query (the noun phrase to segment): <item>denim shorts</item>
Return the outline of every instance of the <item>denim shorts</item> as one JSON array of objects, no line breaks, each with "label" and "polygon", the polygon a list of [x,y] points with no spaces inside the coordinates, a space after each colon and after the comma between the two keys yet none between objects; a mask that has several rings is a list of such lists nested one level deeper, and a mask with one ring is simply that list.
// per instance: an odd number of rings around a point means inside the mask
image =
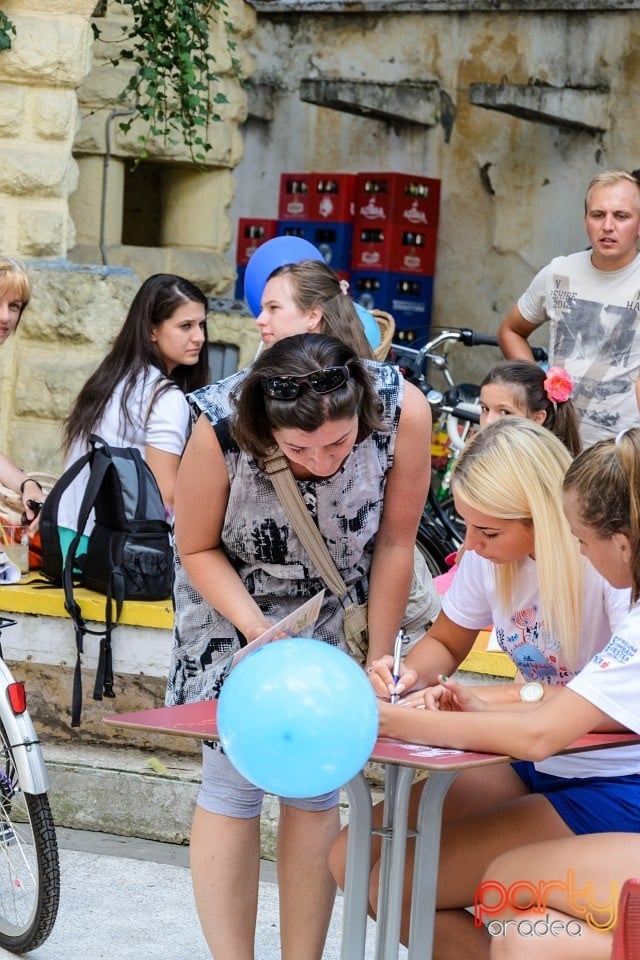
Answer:
[{"label": "denim shorts", "polygon": [[621,832],[640,833],[640,774],[606,778],[564,778],[537,771],[532,762],[518,761],[511,766],[531,792],[544,795],[570,829],[576,834],[587,834],[605,832]]},{"label": "denim shorts", "polygon": [[[209,812],[240,819],[259,816],[265,791],[252,784],[237,772],[218,744],[203,743],[202,783],[197,799],[197,805]],[[315,798],[279,798],[283,804],[298,809],[317,812],[329,810],[339,803],[339,789]]]}]

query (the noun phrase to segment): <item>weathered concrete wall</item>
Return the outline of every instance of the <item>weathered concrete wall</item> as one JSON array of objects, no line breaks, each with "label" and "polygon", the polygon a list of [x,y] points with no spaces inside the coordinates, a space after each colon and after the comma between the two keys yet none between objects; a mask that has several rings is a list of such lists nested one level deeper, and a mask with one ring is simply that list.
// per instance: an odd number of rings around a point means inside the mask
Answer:
[{"label": "weathered concrete wall", "polygon": [[[581,212],[585,185],[595,172],[610,167],[640,168],[640,129],[636,122],[640,89],[640,4],[632,2],[547,2],[504,0],[499,4],[473,0],[401,0],[397,4],[376,0],[349,3],[285,0],[256,0],[258,27],[249,47],[256,60],[254,107],[245,128],[245,154],[235,173],[237,185],[233,216],[277,216],[278,175],[282,171],[345,171],[396,170],[440,177],[443,185],[435,290],[435,324],[468,324],[490,333],[536,271],[554,255],[586,246]],[[394,125],[364,116],[355,116],[300,101],[298,88],[305,77],[388,83],[436,82],[440,90],[440,122],[432,128],[400,122]],[[540,123],[470,104],[470,89],[475,84],[546,85],[577,90],[595,87],[605,91],[607,128],[599,133],[557,122]],[[496,357],[489,350],[457,352],[451,366],[467,378]]]}]

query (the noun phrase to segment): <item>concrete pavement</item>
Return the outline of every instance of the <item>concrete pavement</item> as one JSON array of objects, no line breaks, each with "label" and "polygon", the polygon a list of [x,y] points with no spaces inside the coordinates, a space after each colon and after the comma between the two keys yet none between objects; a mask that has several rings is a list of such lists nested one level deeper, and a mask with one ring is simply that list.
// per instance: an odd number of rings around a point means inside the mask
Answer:
[{"label": "concrete pavement", "polygon": [[[189,851],[183,846],[82,831],[59,829],[59,838],[62,882],[60,912],[51,936],[43,945],[28,955],[31,960],[185,960],[211,960],[201,933],[193,900],[187,860]],[[255,960],[279,960],[278,921],[278,902],[273,862],[263,861],[262,866]],[[339,960],[342,898],[337,897],[323,960]],[[373,926],[369,923],[366,960],[373,960]],[[16,956],[0,949],[1,960]]]}]

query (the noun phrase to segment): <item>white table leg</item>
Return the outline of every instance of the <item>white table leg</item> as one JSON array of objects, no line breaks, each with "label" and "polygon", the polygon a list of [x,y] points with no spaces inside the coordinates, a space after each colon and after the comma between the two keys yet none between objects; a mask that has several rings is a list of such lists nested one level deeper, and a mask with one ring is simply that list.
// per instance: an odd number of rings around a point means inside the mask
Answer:
[{"label": "white table leg", "polygon": [[431,771],[425,782],[418,808],[416,845],[412,894],[412,905],[408,953],[408,960],[424,960],[432,957],[442,814],[443,803],[448,790],[460,771],[459,770],[441,771]]},{"label": "white table leg", "polygon": [[399,954],[405,856],[408,827],[409,798],[415,771],[409,767],[388,765],[386,769],[385,784],[384,818],[382,832],[382,850],[378,899],[378,914],[376,934],[376,960],[396,960]]},{"label": "white table leg", "polygon": [[344,787],[349,801],[349,825],[347,847],[346,875],[343,908],[343,917],[340,960],[359,960],[365,956],[366,930],[371,860],[372,803],[370,788],[363,773],[359,773]]}]

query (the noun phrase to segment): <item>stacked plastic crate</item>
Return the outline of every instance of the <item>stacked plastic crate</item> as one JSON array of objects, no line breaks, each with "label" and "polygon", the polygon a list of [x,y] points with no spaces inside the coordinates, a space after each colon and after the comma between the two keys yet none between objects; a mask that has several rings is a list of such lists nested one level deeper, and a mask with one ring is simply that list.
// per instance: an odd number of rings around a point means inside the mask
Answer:
[{"label": "stacked plastic crate", "polygon": [[353,243],[351,262],[351,296],[367,308],[385,309],[394,316],[396,327],[395,340],[411,341],[427,339],[431,318],[440,196],[440,180],[398,173],[358,173],[355,185]]},{"label": "stacked plastic crate", "polygon": [[236,251],[236,274],[235,297],[239,300],[244,299],[244,278],[247,264],[251,256],[261,244],[276,236],[278,223],[277,219],[239,218]]},{"label": "stacked plastic crate", "polygon": [[341,173],[282,173],[280,181],[277,234],[281,236],[298,236],[312,243],[321,253],[326,261],[341,279],[349,279],[353,231],[353,201],[356,175]]}]

